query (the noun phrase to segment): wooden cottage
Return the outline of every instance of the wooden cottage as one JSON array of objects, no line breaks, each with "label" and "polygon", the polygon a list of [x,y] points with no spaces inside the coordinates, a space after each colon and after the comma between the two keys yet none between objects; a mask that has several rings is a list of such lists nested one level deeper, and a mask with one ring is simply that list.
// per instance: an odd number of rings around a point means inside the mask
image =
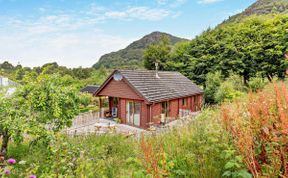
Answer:
[{"label": "wooden cottage", "polygon": [[[203,90],[196,85],[190,80],[178,72],[150,71],[115,70],[93,95],[102,98],[107,97],[109,101],[109,110],[110,116],[121,119],[121,122],[127,124],[137,127],[144,128],[148,128],[151,123],[155,124],[166,123],[181,117],[191,114],[200,110],[202,105],[203,97]],[[100,102],[100,107],[102,108],[104,102]]]}]

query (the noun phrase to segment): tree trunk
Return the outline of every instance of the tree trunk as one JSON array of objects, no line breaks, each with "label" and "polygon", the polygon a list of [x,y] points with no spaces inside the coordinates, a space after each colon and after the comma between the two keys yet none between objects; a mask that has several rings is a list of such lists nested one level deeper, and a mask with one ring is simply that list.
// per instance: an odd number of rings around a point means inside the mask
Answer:
[{"label": "tree trunk", "polygon": [[246,87],[248,84],[248,82],[250,78],[249,77],[249,76],[244,74],[243,78],[244,84]]},{"label": "tree trunk", "polygon": [[1,152],[1,156],[2,154],[5,158],[6,157],[8,149],[9,136],[8,131],[9,130],[5,130],[4,132],[3,130],[2,137],[2,141]]}]

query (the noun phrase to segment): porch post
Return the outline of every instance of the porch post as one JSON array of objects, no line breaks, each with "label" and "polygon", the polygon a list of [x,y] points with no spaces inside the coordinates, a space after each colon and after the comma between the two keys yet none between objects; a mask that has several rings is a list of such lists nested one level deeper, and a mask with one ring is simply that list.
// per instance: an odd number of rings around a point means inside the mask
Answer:
[{"label": "porch post", "polygon": [[100,114],[100,118],[104,117],[103,114],[103,102],[101,97],[99,97],[99,104]]}]

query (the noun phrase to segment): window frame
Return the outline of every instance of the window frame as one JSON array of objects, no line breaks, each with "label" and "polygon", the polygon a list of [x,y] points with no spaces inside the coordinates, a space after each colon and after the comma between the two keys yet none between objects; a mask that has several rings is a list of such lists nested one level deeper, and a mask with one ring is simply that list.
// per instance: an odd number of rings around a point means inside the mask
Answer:
[{"label": "window frame", "polygon": [[188,98],[182,98],[182,106],[188,106]]}]

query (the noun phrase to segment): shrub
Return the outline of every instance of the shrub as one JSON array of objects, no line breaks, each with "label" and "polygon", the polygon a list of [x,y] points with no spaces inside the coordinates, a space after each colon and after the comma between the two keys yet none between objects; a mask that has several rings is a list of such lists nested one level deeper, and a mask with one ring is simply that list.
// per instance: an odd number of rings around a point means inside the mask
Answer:
[{"label": "shrub", "polygon": [[248,86],[251,91],[256,92],[259,90],[264,89],[264,88],[267,84],[267,80],[266,82],[263,78],[259,77],[253,77],[255,78],[251,78],[248,82]]},{"label": "shrub", "polygon": [[217,73],[209,73],[207,76],[205,84],[205,101],[209,103],[214,103],[216,102],[215,95],[217,92],[217,91],[221,85],[221,84],[223,81],[222,77],[221,76],[220,72],[215,72]]},{"label": "shrub", "polygon": [[[245,170],[244,164],[238,160],[239,166],[233,170],[224,168],[226,164],[233,161],[235,156],[238,156],[233,147],[229,136],[225,131],[222,124],[219,119],[219,111],[212,109],[206,109],[188,125],[182,126],[157,137],[157,143],[163,143],[164,152],[166,156],[166,164],[169,165],[167,169],[170,174],[168,177],[201,177],[205,178],[216,177],[221,177],[228,170],[234,173]],[[229,156],[227,154],[227,150],[235,152],[233,155]]]},{"label": "shrub", "polygon": [[266,89],[256,94],[250,94],[250,95],[247,101],[238,102],[232,105],[224,105],[222,108],[222,117],[227,129],[233,137],[234,143],[238,151],[243,157],[246,165],[254,177],[268,176],[269,177],[288,177],[288,119],[288,98],[287,87],[283,84],[274,84],[274,87],[270,86]]},{"label": "shrub", "polygon": [[222,83],[215,95],[215,98],[216,102],[220,103],[223,102],[230,102],[244,95],[244,93],[240,91],[235,89],[235,87],[232,82],[228,81],[224,81],[226,82]]},{"label": "shrub", "polygon": [[91,94],[87,93],[84,93],[80,94],[80,102],[82,106],[87,107],[92,101],[93,100],[93,96]]}]

